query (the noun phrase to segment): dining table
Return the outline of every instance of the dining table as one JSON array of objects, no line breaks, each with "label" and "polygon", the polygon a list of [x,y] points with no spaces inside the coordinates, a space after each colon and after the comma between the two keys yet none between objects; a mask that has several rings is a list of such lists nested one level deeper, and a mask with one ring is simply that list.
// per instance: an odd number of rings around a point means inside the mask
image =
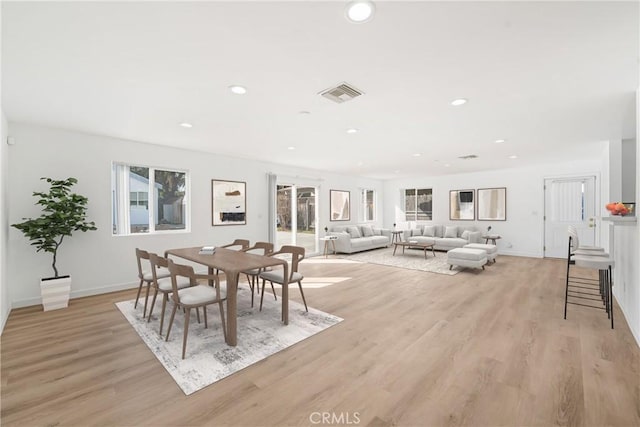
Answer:
[{"label": "dining table", "polygon": [[[237,346],[237,289],[240,273],[244,271],[282,265],[284,272],[283,277],[288,279],[288,263],[286,259],[243,252],[219,247],[211,254],[200,253],[202,247],[183,248],[169,249],[165,251],[165,258],[172,256],[184,259],[208,267],[208,274],[214,274],[214,270],[220,270],[224,272],[226,280],[227,328],[226,341],[229,346]],[[282,320],[286,326],[288,323],[288,286],[286,282],[282,287]]]}]

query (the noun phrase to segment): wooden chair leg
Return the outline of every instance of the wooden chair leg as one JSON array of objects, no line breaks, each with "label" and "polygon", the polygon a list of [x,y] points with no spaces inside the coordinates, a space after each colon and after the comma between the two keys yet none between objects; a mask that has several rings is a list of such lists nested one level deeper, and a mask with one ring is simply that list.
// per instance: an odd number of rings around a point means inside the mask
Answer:
[{"label": "wooden chair leg", "polygon": [[301,285],[301,281],[298,281],[298,284],[301,295],[305,306],[306,311],[308,312],[308,309],[306,301],[304,294],[303,289]]},{"label": "wooden chair leg", "polygon": [[226,343],[227,335],[226,324],[225,319],[223,302],[221,300],[219,303],[219,307],[221,319],[223,334]]},{"label": "wooden chair leg", "polygon": [[276,301],[277,301],[277,296],[275,290],[275,286],[274,288],[273,282],[270,282],[273,294]]},{"label": "wooden chair leg", "polygon": [[201,323],[200,318],[199,309],[197,306],[195,310],[196,310],[196,312],[197,322],[200,323]]},{"label": "wooden chair leg", "polygon": [[150,307],[149,313],[147,317],[147,321],[149,324],[153,310],[156,300],[158,292],[158,290],[155,286],[154,288],[154,293],[151,306]]},{"label": "wooden chair leg", "polygon": [[261,290],[260,307],[260,312],[262,309],[264,293],[265,283],[265,279],[263,279],[262,284]]},{"label": "wooden chair leg", "polygon": [[168,301],[168,294],[165,292],[163,292],[162,312],[161,313],[160,327],[159,334],[162,335],[162,332],[165,314],[167,299]]},{"label": "wooden chair leg", "polygon": [[206,330],[208,326],[207,323],[207,307],[205,306],[203,307],[204,321],[205,328]]},{"label": "wooden chair leg", "polygon": [[190,308],[186,308],[185,318],[184,323],[184,330],[182,355],[182,359],[184,359],[185,358],[188,330],[190,314]]},{"label": "wooden chair leg", "polygon": [[168,341],[170,333],[174,320],[176,311],[177,311],[178,306],[179,305],[175,304],[174,305],[170,319],[170,322],[168,328],[167,335],[165,341]]},{"label": "wooden chair leg", "polygon": [[150,287],[150,282],[147,282],[146,292],[145,297],[145,301],[143,311],[143,318],[147,317],[146,316],[146,312],[148,300]]},{"label": "wooden chair leg", "polygon": [[144,281],[144,280],[141,279],[139,285],[136,298],[134,305],[134,309],[137,308],[137,305],[141,292]]}]

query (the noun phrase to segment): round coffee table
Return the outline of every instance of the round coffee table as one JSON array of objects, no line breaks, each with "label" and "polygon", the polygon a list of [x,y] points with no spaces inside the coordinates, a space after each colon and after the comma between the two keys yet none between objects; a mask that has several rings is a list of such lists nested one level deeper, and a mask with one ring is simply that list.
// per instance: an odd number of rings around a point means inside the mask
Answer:
[{"label": "round coffee table", "polygon": [[502,238],[501,237],[500,235],[484,235],[481,237],[485,239],[485,244],[488,244],[490,240],[491,241],[493,245],[497,245],[496,241]]},{"label": "round coffee table", "polygon": [[392,235],[392,239],[391,243],[401,242],[402,241],[402,237],[403,231],[399,230],[393,230],[395,231],[391,231]]},{"label": "round coffee table", "polygon": [[334,255],[336,253],[335,242],[337,240],[337,236],[327,236],[319,239],[319,240],[324,241],[324,253],[325,258],[327,258],[329,251],[329,242],[331,242],[332,247]]}]

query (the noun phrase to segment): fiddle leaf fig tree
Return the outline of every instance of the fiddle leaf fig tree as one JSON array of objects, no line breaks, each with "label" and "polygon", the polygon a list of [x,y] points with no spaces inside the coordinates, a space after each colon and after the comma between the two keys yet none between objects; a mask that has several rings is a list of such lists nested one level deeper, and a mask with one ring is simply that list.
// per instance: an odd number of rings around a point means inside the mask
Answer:
[{"label": "fiddle leaf fig tree", "polygon": [[85,232],[91,230],[97,230],[93,221],[86,221],[86,215],[88,198],[71,192],[71,188],[78,180],[72,177],[65,180],[56,180],[44,177],[43,180],[50,184],[49,192],[33,192],[33,196],[39,198],[36,204],[41,206],[43,213],[39,218],[23,218],[24,222],[11,225],[21,231],[31,240],[31,245],[36,246],[36,252],[42,251],[51,253],[53,257],[52,266],[56,279],[59,275],[56,263],[58,250],[65,236],[71,236],[73,232],[78,231]]}]

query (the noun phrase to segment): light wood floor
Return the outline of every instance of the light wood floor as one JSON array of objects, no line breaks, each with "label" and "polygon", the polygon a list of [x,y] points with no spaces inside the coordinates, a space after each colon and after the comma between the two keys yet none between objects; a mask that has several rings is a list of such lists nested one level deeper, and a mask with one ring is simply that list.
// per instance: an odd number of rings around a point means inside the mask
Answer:
[{"label": "light wood floor", "polygon": [[[69,309],[44,313],[37,307],[12,311],[1,339],[1,421],[3,426],[99,425],[104,426],[175,425],[256,426],[317,425],[318,412],[331,412],[344,424],[368,426],[531,425],[640,426],[640,352],[617,306],[615,330],[611,330],[605,312],[570,305],[568,320],[562,319],[565,265],[561,260],[502,257],[485,271],[469,270],[450,276],[365,264],[308,264],[301,267],[306,276],[348,276],[354,279],[334,285],[305,291],[310,306],[345,318],[344,322],[187,397],[182,392],[113,304],[136,296],[133,290],[71,301]],[[299,293],[292,287],[291,297],[299,300]]]}]

